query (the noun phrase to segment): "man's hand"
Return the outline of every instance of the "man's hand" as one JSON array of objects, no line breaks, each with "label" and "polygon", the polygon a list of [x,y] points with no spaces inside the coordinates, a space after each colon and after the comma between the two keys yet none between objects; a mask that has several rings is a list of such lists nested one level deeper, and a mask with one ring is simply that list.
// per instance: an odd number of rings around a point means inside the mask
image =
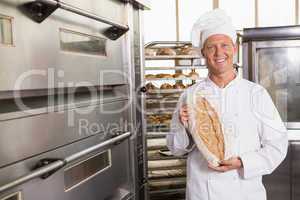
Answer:
[{"label": "man's hand", "polygon": [[239,169],[243,167],[243,165],[241,159],[238,157],[233,157],[227,160],[221,161],[220,166],[216,167],[215,167],[210,164],[209,163],[208,167],[216,171],[222,172],[226,172],[230,170]]},{"label": "man's hand", "polygon": [[179,115],[180,122],[184,125],[187,123],[189,118],[187,105],[184,105],[180,108]]}]

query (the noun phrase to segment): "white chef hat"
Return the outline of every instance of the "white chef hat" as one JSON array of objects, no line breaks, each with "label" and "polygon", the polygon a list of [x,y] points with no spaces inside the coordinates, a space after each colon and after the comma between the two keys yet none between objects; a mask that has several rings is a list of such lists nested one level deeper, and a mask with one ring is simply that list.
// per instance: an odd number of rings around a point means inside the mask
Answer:
[{"label": "white chef hat", "polygon": [[202,49],[205,42],[208,37],[217,34],[223,34],[229,36],[235,44],[237,36],[235,29],[232,24],[231,19],[228,15],[226,15],[225,11],[221,9],[214,9],[214,10],[207,12],[200,17],[193,26],[191,34],[192,43],[194,47],[197,47]]}]

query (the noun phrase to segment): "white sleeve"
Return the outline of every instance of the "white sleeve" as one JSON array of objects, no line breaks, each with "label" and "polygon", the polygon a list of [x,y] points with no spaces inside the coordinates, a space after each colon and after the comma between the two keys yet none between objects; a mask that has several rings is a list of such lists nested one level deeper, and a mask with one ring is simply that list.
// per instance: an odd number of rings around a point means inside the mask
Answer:
[{"label": "white sleeve", "polygon": [[256,151],[246,153],[240,156],[243,164],[243,174],[244,178],[250,178],[264,175],[272,173],[284,159],[287,153],[288,143],[287,135],[287,131],[273,102],[267,91],[262,88],[260,90],[255,92],[252,96],[253,108],[254,113],[258,120],[261,148]]},{"label": "white sleeve", "polygon": [[179,119],[179,110],[181,106],[185,104],[186,100],[186,93],[187,92],[183,93],[179,99],[179,101],[173,114],[170,127],[170,131],[167,136],[167,145],[168,149],[172,152],[173,155],[180,156],[185,154],[191,151],[194,147],[194,143],[191,134],[187,133],[186,129],[182,124]]}]

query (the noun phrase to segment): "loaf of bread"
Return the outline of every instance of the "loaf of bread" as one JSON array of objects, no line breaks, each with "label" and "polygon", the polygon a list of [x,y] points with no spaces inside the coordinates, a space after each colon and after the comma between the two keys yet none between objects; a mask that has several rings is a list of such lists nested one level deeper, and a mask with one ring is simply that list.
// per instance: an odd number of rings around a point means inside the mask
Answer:
[{"label": "loaf of bread", "polygon": [[173,85],[173,88],[176,89],[184,89],[185,87],[186,86],[182,83],[177,83]]},{"label": "loaf of bread", "polygon": [[160,88],[161,89],[173,89],[173,86],[167,83],[165,83],[161,85]]},{"label": "loaf of bread", "polygon": [[146,48],[145,51],[145,55],[148,56],[156,56],[157,50],[156,49]]},{"label": "loaf of bread", "polygon": [[155,115],[149,115],[147,118],[147,123],[152,124],[159,124],[160,123],[160,119]]},{"label": "loaf of bread", "polygon": [[155,85],[151,83],[147,83],[145,86],[147,90],[151,90],[158,89]]},{"label": "loaf of bread", "polygon": [[198,57],[200,56],[200,50],[198,49],[196,49],[190,46],[185,46],[179,50],[180,55],[188,55]]},{"label": "loaf of bread", "polygon": [[176,55],[176,51],[174,49],[168,48],[162,48],[158,49],[156,54],[158,55],[162,55],[175,56]]},{"label": "loaf of bread", "polygon": [[179,79],[187,77],[183,74],[181,73],[175,73],[173,76],[173,78],[179,78]]},{"label": "loaf of bread", "polygon": [[168,114],[165,114],[161,115],[149,115],[147,118],[147,122],[151,124],[166,124],[170,123],[172,116],[173,115]]},{"label": "loaf of bread", "polygon": [[157,74],[156,77],[157,78],[173,78],[173,75],[169,74],[159,73],[161,74]]},{"label": "loaf of bread", "polygon": [[224,159],[225,155],[225,144],[223,132],[221,123],[219,119],[218,115],[215,110],[205,98],[193,93],[188,95],[187,103],[188,105],[189,121],[187,126],[191,133],[196,145],[205,158],[210,163],[214,166],[218,166],[220,161]]},{"label": "loaf of bread", "polygon": [[199,78],[199,74],[196,72],[193,71],[189,73],[188,76],[189,77],[194,80],[200,79]]},{"label": "loaf of bread", "polygon": [[144,76],[146,77],[144,78],[151,79],[156,78],[156,75],[152,74],[148,74]]},{"label": "loaf of bread", "polygon": [[172,116],[173,115],[167,114],[163,114],[165,115],[161,115],[159,118],[161,123],[168,124],[170,123]]}]

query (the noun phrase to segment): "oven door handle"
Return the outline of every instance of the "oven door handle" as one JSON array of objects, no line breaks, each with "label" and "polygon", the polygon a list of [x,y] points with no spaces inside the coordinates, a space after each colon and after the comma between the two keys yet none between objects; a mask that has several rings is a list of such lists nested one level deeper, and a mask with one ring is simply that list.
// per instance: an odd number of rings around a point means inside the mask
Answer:
[{"label": "oven door handle", "polygon": [[103,32],[103,34],[112,40],[116,40],[124,34],[130,29],[127,25],[124,25],[106,18],[87,11],[71,5],[64,2],[60,0],[34,0],[36,1],[28,2],[20,6],[21,11],[27,16],[36,22],[40,23],[42,22],[53,13],[56,9],[60,8],[67,11],[92,19],[96,21],[111,25],[111,27],[110,27]]},{"label": "oven door handle", "polygon": [[64,159],[66,163],[66,164],[78,159],[94,151],[109,145],[115,144],[119,144],[122,141],[130,137],[131,136],[131,132],[126,132],[112,138],[97,145],[91,147],[79,152],[67,157]]},{"label": "oven door handle", "polygon": [[[64,159],[58,159],[44,166],[40,167],[25,175],[24,175],[17,179],[9,183],[0,186],[0,193],[7,190],[22,184],[36,178],[47,178],[54,173],[65,166],[67,164],[92,152],[104,147],[118,143],[130,137],[132,133],[128,132],[127,132],[101,143],[88,148],[84,150],[67,157]],[[45,177],[45,174],[50,174],[50,175]],[[54,160],[52,159],[42,159],[45,160]]]}]

